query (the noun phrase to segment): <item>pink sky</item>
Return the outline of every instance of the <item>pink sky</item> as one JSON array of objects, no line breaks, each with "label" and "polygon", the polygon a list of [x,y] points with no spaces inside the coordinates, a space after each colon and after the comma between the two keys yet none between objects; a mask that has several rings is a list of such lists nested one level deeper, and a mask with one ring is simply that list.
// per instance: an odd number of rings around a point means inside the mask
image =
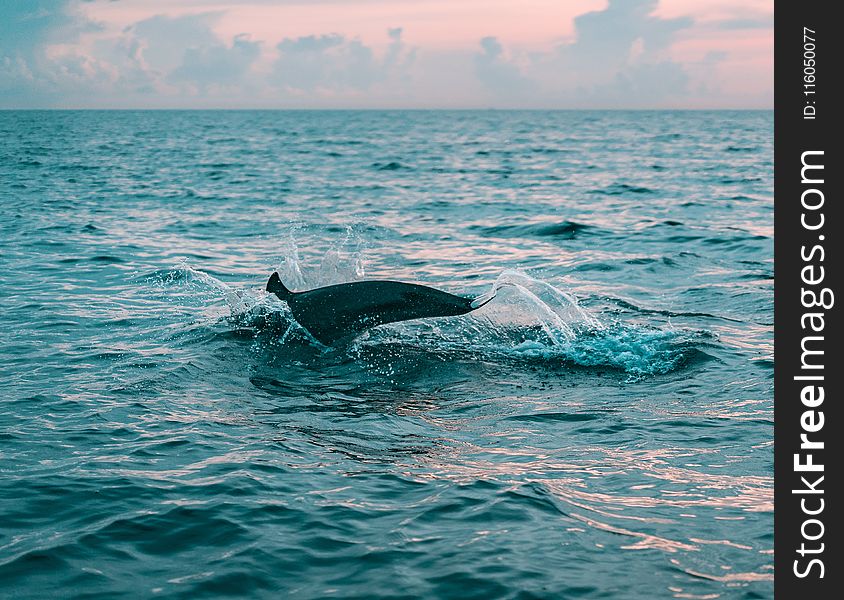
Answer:
[{"label": "pink sky", "polygon": [[338,33],[351,37],[358,37],[372,44],[385,44],[385,31],[389,28],[402,27],[408,32],[408,42],[437,50],[474,48],[482,37],[494,34],[505,42],[531,47],[542,47],[573,34],[573,18],[579,14],[606,7],[606,0],[575,0],[564,2],[557,0],[438,0],[346,1],[278,2],[191,0],[179,2],[160,0],[124,0],[114,3],[82,6],[91,17],[105,23],[115,31],[156,14],[179,15],[225,11],[215,29],[224,38],[243,33],[273,43],[287,37],[298,37],[318,33]]},{"label": "pink sky", "polygon": [[687,0],[394,0],[345,1],[341,0],[122,0],[116,1],[38,0],[34,3],[64,7],[16,16],[24,22],[60,9],[77,25],[72,35],[68,23],[43,38],[42,46],[26,51],[0,45],[0,87],[30,82],[46,99],[51,85],[71,105],[235,106],[510,107],[565,108],[600,107],[765,108],[772,107],[773,69],[773,1],[753,0],[741,3]]}]

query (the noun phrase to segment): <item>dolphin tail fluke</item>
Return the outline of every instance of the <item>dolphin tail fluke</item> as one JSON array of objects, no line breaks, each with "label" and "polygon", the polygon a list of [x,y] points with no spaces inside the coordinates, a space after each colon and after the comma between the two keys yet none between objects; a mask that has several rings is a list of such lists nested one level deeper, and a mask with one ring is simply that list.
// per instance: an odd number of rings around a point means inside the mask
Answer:
[{"label": "dolphin tail fluke", "polygon": [[494,298],[501,287],[510,286],[515,286],[515,284],[508,282],[497,283],[490,291],[475,298],[470,304],[471,310],[475,310],[480,308],[490,302]]},{"label": "dolphin tail fluke", "polygon": [[480,308],[485,305],[492,300],[495,296],[495,291],[489,292],[475,298],[470,304],[471,310],[475,310]]},{"label": "dolphin tail fluke", "polygon": [[285,300],[293,293],[288,289],[287,289],[281,281],[278,273],[274,272],[267,283],[266,287],[266,291],[275,294],[280,300]]}]

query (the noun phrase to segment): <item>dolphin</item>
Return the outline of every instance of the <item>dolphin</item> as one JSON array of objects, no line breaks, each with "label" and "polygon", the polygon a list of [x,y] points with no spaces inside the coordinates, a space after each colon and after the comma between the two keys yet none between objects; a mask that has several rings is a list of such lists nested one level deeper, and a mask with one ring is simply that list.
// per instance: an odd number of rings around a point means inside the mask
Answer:
[{"label": "dolphin", "polygon": [[481,307],[492,299],[494,291],[474,299],[455,295],[426,286],[395,281],[379,280],[358,281],[327,286],[300,292],[292,292],[282,282],[277,272],[273,272],[265,289],[287,303],[295,319],[318,341],[327,346],[344,339],[349,339],[370,328],[386,323],[433,317],[455,316],[468,313]]}]

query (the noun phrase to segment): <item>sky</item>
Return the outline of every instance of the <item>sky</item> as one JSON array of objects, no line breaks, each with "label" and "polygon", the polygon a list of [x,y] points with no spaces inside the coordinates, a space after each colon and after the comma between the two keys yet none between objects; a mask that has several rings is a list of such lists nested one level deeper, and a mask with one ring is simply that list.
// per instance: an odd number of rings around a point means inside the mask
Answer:
[{"label": "sky", "polygon": [[680,108],[771,108],[773,104],[773,0],[747,0],[740,3],[711,0],[0,0],[0,108]]}]

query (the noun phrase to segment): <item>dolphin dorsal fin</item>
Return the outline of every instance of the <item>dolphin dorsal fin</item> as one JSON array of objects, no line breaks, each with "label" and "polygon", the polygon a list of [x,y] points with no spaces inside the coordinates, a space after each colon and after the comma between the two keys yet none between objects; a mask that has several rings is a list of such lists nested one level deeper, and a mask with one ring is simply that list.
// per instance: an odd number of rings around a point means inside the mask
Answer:
[{"label": "dolphin dorsal fin", "polygon": [[275,294],[280,300],[286,300],[289,296],[293,294],[282,282],[278,273],[274,272],[269,279],[266,286],[266,291]]}]

